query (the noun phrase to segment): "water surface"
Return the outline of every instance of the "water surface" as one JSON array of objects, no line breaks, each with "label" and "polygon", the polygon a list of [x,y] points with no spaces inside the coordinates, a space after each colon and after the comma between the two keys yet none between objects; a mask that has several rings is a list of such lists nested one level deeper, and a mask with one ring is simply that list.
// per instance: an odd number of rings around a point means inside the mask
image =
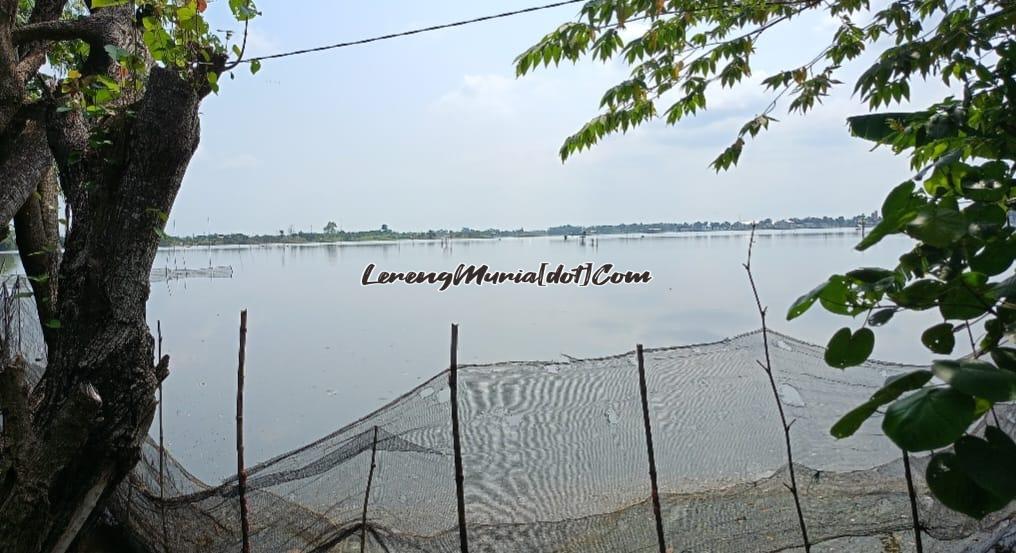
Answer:
[{"label": "water surface", "polygon": [[[172,356],[171,374],[165,385],[165,431],[169,450],[200,478],[216,481],[235,471],[234,414],[239,310],[249,309],[246,404],[247,458],[252,463],[263,461],[338,429],[387,403],[448,365],[450,322],[460,323],[460,363],[603,356],[628,351],[637,343],[652,347],[715,341],[760,327],[743,266],[749,240],[745,233],[688,233],[678,235],[614,236],[585,241],[552,237],[442,242],[430,241],[335,245],[168,249],[159,252],[155,267],[232,266],[233,278],[197,279],[153,283],[148,312],[153,331],[157,320],[163,325],[164,351]],[[796,321],[785,322],[786,309],[794,299],[832,274],[861,266],[893,266],[910,241],[895,237],[864,253],[852,250],[860,234],[846,231],[760,234],[752,261],[763,302],[770,306],[770,327],[809,342],[824,343],[838,327],[862,322],[827,314],[816,308]],[[572,266],[586,262],[614,264],[618,270],[651,271],[654,279],[648,284],[595,287],[502,285],[459,286],[440,293],[434,285],[360,285],[366,264],[387,271],[451,271],[459,264],[486,264],[496,271],[536,270],[542,262]],[[900,316],[877,331],[875,358],[905,362],[927,362],[931,355],[919,346],[919,333],[934,320],[931,314]]]}]

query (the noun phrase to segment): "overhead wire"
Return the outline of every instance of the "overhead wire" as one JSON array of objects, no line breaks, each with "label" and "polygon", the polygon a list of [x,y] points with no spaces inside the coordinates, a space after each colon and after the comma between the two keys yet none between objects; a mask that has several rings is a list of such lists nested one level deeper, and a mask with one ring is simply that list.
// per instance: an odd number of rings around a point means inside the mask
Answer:
[{"label": "overhead wire", "polygon": [[246,63],[295,56],[376,42],[467,25],[529,13],[584,2],[588,0],[565,0],[548,4],[521,9],[459,21],[431,26],[395,33],[316,47],[260,56],[251,57],[240,61]]}]

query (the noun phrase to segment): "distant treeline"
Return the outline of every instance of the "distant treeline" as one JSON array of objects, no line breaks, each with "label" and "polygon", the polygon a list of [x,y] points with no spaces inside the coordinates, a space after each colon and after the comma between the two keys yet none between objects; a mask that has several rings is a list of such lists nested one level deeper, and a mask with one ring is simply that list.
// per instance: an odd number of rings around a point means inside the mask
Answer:
[{"label": "distant treeline", "polygon": [[[571,236],[606,234],[648,234],[673,232],[734,231],[751,229],[751,222],[716,222],[700,221],[689,223],[665,223],[582,226],[564,225],[541,230],[527,230],[523,228],[513,230],[491,229],[481,230],[466,228],[459,230],[436,230],[405,232],[391,230],[386,225],[377,230],[359,231],[339,231],[331,224],[322,232],[280,231],[276,234],[250,235],[237,233],[229,234],[210,234],[185,237],[163,236],[161,246],[183,246],[289,244],[332,242],[455,239],[489,239],[506,237]],[[813,217],[776,220],[768,219],[756,222],[759,230],[781,230],[835,228],[855,228],[863,222],[870,228],[879,221],[877,213],[866,216],[844,217]]]}]

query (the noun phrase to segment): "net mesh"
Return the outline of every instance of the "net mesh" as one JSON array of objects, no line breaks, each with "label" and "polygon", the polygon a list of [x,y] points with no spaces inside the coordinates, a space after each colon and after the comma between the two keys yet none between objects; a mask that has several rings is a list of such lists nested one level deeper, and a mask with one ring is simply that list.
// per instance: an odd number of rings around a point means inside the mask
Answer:
[{"label": "net mesh", "polygon": [[[467,526],[471,552],[657,552],[635,353],[604,358],[541,363],[511,362],[460,368],[458,378]],[[788,490],[783,436],[767,377],[755,362],[763,356],[761,334],[756,332],[716,343],[646,351],[646,370],[666,541],[673,551],[790,551],[802,545],[792,498]],[[377,460],[367,512],[366,551],[459,552],[447,370],[378,411],[314,443],[251,468],[248,483],[254,549],[258,551],[359,551],[362,513],[375,426],[378,430]],[[826,367],[819,347],[771,332],[772,355],[781,398],[788,411],[805,514],[817,551],[878,551],[907,546],[911,519],[900,453],[880,431],[878,421],[868,421],[853,438],[837,442],[827,431],[839,416],[868,398],[887,378],[916,368],[874,361],[843,372]],[[169,459],[165,500],[159,500],[157,449],[150,445],[132,480],[131,526],[150,543],[165,541],[168,551],[236,551],[240,544],[237,479],[209,488]],[[951,512],[932,500],[921,477],[927,459],[915,456],[920,513],[928,532],[926,551],[977,551],[997,533],[1006,533],[1012,508],[979,522]],[[1009,405],[998,411],[1004,428],[1012,435],[1016,414]],[[172,530],[161,534],[162,508]]]},{"label": "net mesh", "polygon": [[[613,553],[658,551],[635,353],[608,357],[557,362],[509,362],[459,367],[458,390],[467,527],[471,552],[508,552]],[[317,441],[248,469],[247,491],[254,552],[359,552],[362,531],[367,552],[459,552],[449,379],[447,369],[377,411]],[[672,552],[800,551],[801,539],[788,482],[782,431],[768,379],[756,362],[764,356],[760,331],[713,343],[644,351],[665,538]],[[769,339],[778,390],[790,420],[799,489],[815,551],[911,551],[910,512],[900,453],[881,432],[878,419],[866,422],[852,439],[837,441],[827,431],[839,416],[866,400],[887,378],[917,368],[873,361],[842,372],[825,366],[821,348],[770,331]],[[239,486],[235,476],[215,486],[200,481],[151,441],[146,442],[138,465],[119,489],[110,509],[136,541],[152,552],[234,552],[240,550]],[[922,476],[927,458],[912,458],[927,552],[995,552],[994,544],[1016,542],[1012,506],[979,522],[945,509],[929,495]],[[1012,436],[1016,427],[1016,408],[1001,404],[997,410],[1001,427]],[[361,522],[376,434],[376,457],[365,526]],[[12,344],[20,329],[5,315],[3,344]],[[5,293],[5,305],[31,312],[30,303]],[[21,348],[38,341],[20,339]]]}]

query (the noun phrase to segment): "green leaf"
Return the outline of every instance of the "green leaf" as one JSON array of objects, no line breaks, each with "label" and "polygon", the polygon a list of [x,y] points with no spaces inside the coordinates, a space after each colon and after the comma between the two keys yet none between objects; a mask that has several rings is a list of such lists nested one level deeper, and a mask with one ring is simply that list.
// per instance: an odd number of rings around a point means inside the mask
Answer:
[{"label": "green leaf", "polygon": [[882,205],[882,212],[883,220],[876,225],[861,241],[855,248],[860,251],[864,250],[879,242],[884,237],[901,231],[905,225],[917,216],[919,208],[927,202],[914,193],[915,185],[913,181],[905,181],[890,191]]},{"label": "green leaf", "polygon": [[197,14],[196,4],[193,2],[188,2],[188,3],[177,8],[176,15],[179,22],[186,22],[194,18]]},{"label": "green leaf", "polygon": [[833,313],[853,316],[858,312],[859,308],[850,302],[849,291],[846,278],[841,275],[833,275],[819,295],[819,301],[826,310]]},{"label": "green leaf", "polygon": [[882,426],[883,430],[898,446],[907,451],[923,451],[944,447],[952,443],[961,436],[975,419],[975,402],[972,397],[952,389],[925,388],[895,402],[887,409]]},{"label": "green leaf", "polygon": [[256,75],[260,70],[262,66],[261,60],[256,59],[250,60],[250,70],[252,75]]},{"label": "green leaf", "polygon": [[874,393],[871,397],[870,401],[877,402],[880,406],[895,400],[905,392],[919,389],[932,379],[933,375],[932,371],[922,369],[888,378],[882,388]]},{"label": "green leaf", "polygon": [[914,182],[908,180],[893,188],[883,202],[881,209],[883,219],[891,219],[896,220],[907,213],[915,210],[923,204],[920,199],[914,195],[915,186]]},{"label": "green leaf", "polygon": [[970,182],[963,182],[961,185],[964,197],[977,201],[984,202],[997,202],[1002,200],[1008,191],[1008,187],[1005,183],[998,180],[989,179]]},{"label": "green leaf", "polygon": [[848,117],[847,121],[852,135],[874,142],[882,142],[897,132],[894,127],[899,128],[914,119],[916,114],[912,113],[880,113]]},{"label": "green leaf", "polygon": [[1016,498],[1016,465],[1016,445],[1005,432],[994,426],[987,426],[984,439],[972,436],[963,436],[955,443],[956,465],[977,485],[1009,501]]},{"label": "green leaf", "polygon": [[938,377],[949,384],[953,389],[968,395],[985,399],[995,402],[1004,402],[1016,400],[1016,373],[1003,369],[982,361],[966,360],[959,361],[939,360],[933,363],[933,370]]},{"label": "green leaf", "polygon": [[893,401],[905,392],[921,388],[933,377],[932,372],[925,370],[920,370],[888,379],[883,387],[874,394],[868,401],[849,412],[836,422],[831,430],[831,434],[839,440],[853,435],[865,421],[873,415],[879,407]]},{"label": "green leaf", "polygon": [[940,205],[926,205],[918,209],[915,217],[906,224],[905,230],[907,234],[932,246],[940,248],[947,248],[966,234],[968,227],[967,221],[960,212]]},{"label": "green leaf", "polygon": [[880,405],[872,401],[868,401],[855,408],[839,419],[832,427],[830,431],[831,435],[838,439],[843,439],[853,435],[867,419],[868,419],[876,412]]},{"label": "green leaf", "polygon": [[931,279],[921,279],[913,282],[898,293],[890,293],[889,297],[901,307],[916,310],[923,310],[934,306],[938,298],[946,289],[946,285],[940,281]]},{"label": "green leaf", "polygon": [[209,84],[212,91],[218,94],[219,88],[218,81],[219,75],[213,72],[209,72],[207,75],[207,80]]},{"label": "green leaf", "polygon": [[823,290],[831,283],[827,280],[806,294],[799,297],[788,310],[787,320],[791,320],[805,313],[819,298]]},{"label": "green leaf", "polygon": [[92,0],[92,8],[102,8],[128,4],[127,3],[131,0]]},{"label": "green leaf", "polygon": [[996,347],[991,350],[990,353],[992,359],[998,367],[1012,371],[1016,371],[1016,349],[1009,347]]},{"label": "green leaf", "polygon": [[947,354],[951,353],[955,345],[955,338],[952,325],[948,323],[942,323],[929,328],[922,333],[921,340],[924,345],[934,353],[941,354]]},{"label": "green leaf", "polygon": [[934,454],[928,465],[926,472],[926,479],[929,487],[936,498],[949,508],[975,518],[980,519],[990,513],[1005,507],[1008,502],[1005,498],[981,487],[958,465],[956,453],[948,452]]},{"label": "green leaf", "polygon": [[52,329],[60,329],[62,326],[59,320],[55,319],[51,319],[53,320],[46,321],[43,326],[45,326]]},{"label": "green leaf", "polygon": [[1016,274],[1000,282],[991,285],[989,290],[987,293],[988,298],[995,300],[1004,298],[1008,299],[1016,296]]},{"label": "green leaf", "polygon": [[875,284],[881,281],[894,277],[896,273],[893,271],[881,268],[866,267],[847,272],[845,276],[866,284]]},{"label": "green leaf", "polygon": [[893,308],[885,308],[874,312],[872,314],[868,319],[869,324],[877,327],[886,324],[894,315],[897,309]]},{"label": "green leaf", "polygon": [[992,302],[978,292],[985,287],[987,279],[983,274],[968,271],[955,281],[941,297],[939,301],[939,309],[944,319],[963,320],[968,320],[976,318],[988,311]]},{"label": "green leaf", "polygon": [[971,258],[969,263],[971,270],[979,272],[989,276],[997,275],[1006,271],[1012,264],[1016,256],[1016,241],[1012,240],[1005,240],[996,242],[990,242],[978,253]]},{"label": "green leaf", "polygon": [[835,333],[828,344],[825,354],[825,360],[828,365],[841,369],[862,364],[869,357],[873,350],[875,337],[873,331],[867,328],[860,329],[852,334],[848,327],[844,327]]},{"label": "green leaf", "polygon": [[990,204],[975,202],[964,209],[963,214],[968,224],[968,230],[972,236],[979,237],[991,236],[996,233],[1006,221],[1006,211],[996,204]]}]

